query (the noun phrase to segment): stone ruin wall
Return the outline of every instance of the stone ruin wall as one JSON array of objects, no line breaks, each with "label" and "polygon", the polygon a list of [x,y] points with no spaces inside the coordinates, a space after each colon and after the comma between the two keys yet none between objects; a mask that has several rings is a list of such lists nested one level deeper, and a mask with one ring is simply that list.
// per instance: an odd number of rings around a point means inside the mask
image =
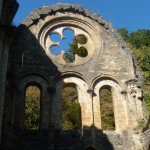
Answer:
[{"label": "stone ruin wall", "polygon": [[[113,95],[116,130],[111,132],[109,131],[104,131],[106,136],[94,133],[94,135],[84,137],[84,147],[92,146],[97,149],[101,149],[107,135],[107,137],[115,149],[129,149],[139,150],[143,148],[148,149],[148,130],[143,134],[134,134],[134,129],[138,127],[139,122],[145,121],[148,119],[140,87],[142,80],[142,74],[136,63],[136,61],[132,56],[130,50],[123,40],[111,24],[104,21],[102,17],[85,9],[78,5],[64,4],[58,4],[53,6],[40,8],[30,14],[22,23],[18,29],[17,33],[10,50],[8,67],[7,82],[9,83],[6,89],[5,104],[6,108],[4,110],[4,129],[7,135],[7,130],[8,124],[12,124],[16,127],[22,130],[23,128],[24,108],[25,98],[24,91],[27,85],[30,84],[35,83],[41,86],[42,90],[42,98],[43,96],[41,115],[41,129],[48,130],[50,122],[56,129],[62,130],[61,109],[61,93],[62,89],[65,84],[75,84],[79,95],[79,102],[81,107],[82,121],[82,131],[86,126],[87,134],[93,124],[97,130],[101,130],[101,121],[99,95],[100,88],[106,85],[110,86],[114,90]],[[88,41],[84,47],[86,47],[88,51],[88,56],[84,58],[76,57],[74,63],[66,63],[61,55],[55,58],[49,51],[49,46],[53,44],[52,41],[47,40],[50,33],[57,32],[63,37],[62,29],[69,28],[73,30],[76,36],[81,33],[87,37]],[[143,143],[136,141],[143,141]]]}]

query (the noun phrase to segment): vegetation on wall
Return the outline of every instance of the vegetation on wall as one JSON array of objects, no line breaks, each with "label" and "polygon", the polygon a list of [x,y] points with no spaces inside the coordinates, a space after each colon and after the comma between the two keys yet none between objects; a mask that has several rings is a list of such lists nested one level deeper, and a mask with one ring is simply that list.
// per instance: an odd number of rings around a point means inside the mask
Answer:
[{"label": "vegetation on wall", "polygon": [[122,28],[117,31],[122,35],[122,36],[124,39],[126,41],[133,52],[141,68],[144,73],[145,81],[145,85],[143,85],[144,96],[148,110],[150,111],[150,30],[141,29],[134,32],[129,33],[129,32],[126,28]]}]

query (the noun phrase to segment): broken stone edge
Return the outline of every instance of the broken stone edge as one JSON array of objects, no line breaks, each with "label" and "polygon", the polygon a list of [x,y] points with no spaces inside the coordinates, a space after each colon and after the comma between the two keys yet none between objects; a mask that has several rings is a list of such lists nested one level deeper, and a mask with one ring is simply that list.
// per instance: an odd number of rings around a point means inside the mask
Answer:
[{"label": "broken stone edge", "polygon": [[111,23],[107,22],[103,19],[103,17],[98,14],[92,12],[87,9],[84,9],[82,6],[74,4],[70,4],[66,3],[67,4],[61,3],[57,3],[57,4],[50,6],[45,6],[34,11],[30,13],[26,19],[24,20],[23,21],[20,26],[21,28],[21,25],[24,25],[29,28],[31,26],[35,24],[37,24],[40,19],[44,19],[46,16],[50,15],[54,15],[58,12],[63,13],[70,12],[79,14],[89,18],[95,21],[105,28],[107,32],[111,32],[112,36],[116,39],[119,44],[121,48],[125,49],[127,52],[131,54],[133,60],[135,71],[136,76],[142,86],[143,82],[144,84],[144,80],[143,73],[138,63],[135,58],[134,54],[133,53],[128,46],[122,37],[112,25]]},{"label": "broken stone edge", "polygon": [[83,8],[82,6],[73,4],[67,4],[57,3],[57,4],[50,6],[45,6],[34,11],[30,13],[28,17],[20,24],[25,25],[28,27],[33,26],[31,25],[37,24],[40,19],[44,19],[45,17],[49,15],[53,15],[58,12],[64,13],[67,12],[71,12],[80,14],[91,19],[95,21],[105,28],[107,30],[112,32],[114,36],[117,40],[122,46],[122,48],[126,48],[128,47],[121,36],[120,35],[120,34],[116,32],[116,30],[112,25],[112,24],[105,21],[102,16],[99,15],[88,10]]}]

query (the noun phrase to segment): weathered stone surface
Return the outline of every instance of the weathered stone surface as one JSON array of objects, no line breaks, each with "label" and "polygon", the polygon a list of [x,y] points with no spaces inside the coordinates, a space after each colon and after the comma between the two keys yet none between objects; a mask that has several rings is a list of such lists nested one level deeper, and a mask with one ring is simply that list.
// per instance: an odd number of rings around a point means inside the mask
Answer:
[{"label": "weathered stone surface", "polygon": [[[139,127],[139,123],[148,120],[140,86],[143,79],[143,76],[137,62],[130,52],[130,50],[117,31],[111,24],[104,21],[102,17],[85,9],[78,5],[68,4],[55,4],[57,5],[40,8],[33,12],[25,19],[17,30],[17,33],[9,52],[8,43],[5,47],[3,57],[4,61],[0,65],[4,66],[1,79],[4,79],[2,95],[5,99],[4,108],[4,122],[0,120],[3,125],[3,139],[5,148],[21,148],[27,145],[25,149],[37,149],[36,143],[39,143],[39,149],[64,149],[81,150],[92,147],[98,150],[114,149],[117,150],[140,150],[144,149],[148,150],[149,138],[149,130],[142,133],[134,131]],[[62,114],[61,93],[66,84],[77,88],[78,94],[78,99],[81,109],[81,122],[82,126],[80,132],[72,131],[62,131]],[[56,56],[50,52],[50,48],[54,45],[60,46],[58,42],[53,42],[50,38],[50,34],[57,33],[63,41],[64,35],[63,31],[69,28],[74,31],[74,36],[84,35],[88,41],[83,44],[78,42],[78,48],[82,47],[87,49],[88,54],[85,58],[75,54],[75,60],[70,63],[65,61],[64,56],[64,52]],[[26,133],[23,126],[24,122],[25,100],[25,90],[28,85],[38,85],[41,89],[41,106],[40,131],[33,133]],[[115,121],[115,131],[103,131],[101,120],[100,96],[99,92],[102,87],[109,87],[112,92]],[[6,59],[9,53],[8,68]],[[0,42],[0,47],[3,47],[2,42]],[[18,143],[18,147],[14,144]],[[4,83],[6,86],[6,92]],[[50,138],[50,140],[45,139]]]},{"label": "weathered stone surface", "polygon": [[7,71],[7,66],[9,51],[10,44],[12,39],[12,34],[14,33],[11,29],[10,31],[11,25],[11,23],[13,19],[18,8],[18,3],[14,0],[4,0],[6,1],[0,0],[0,144],[1,142],[1,137],[3,122],[3,117],[4,105],[5,101],[4,100],[5,94],[5,90]]}]

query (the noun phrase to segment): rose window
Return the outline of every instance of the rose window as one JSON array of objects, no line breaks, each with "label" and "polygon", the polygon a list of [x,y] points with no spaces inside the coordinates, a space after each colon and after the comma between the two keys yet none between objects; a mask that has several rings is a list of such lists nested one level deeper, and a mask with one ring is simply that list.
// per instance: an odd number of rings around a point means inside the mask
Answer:
[{"label": "rose window", "polygon": [[50,36],[50,44],[51,44],[49,48],[50,49],[50,53],[55,56],[60,55],[61,55],[62,52],[64,54],[62,55],[64,60],[69,63],[73,63],[75,60],[75,55],[78,55],[80,57],[86,57],[88,55],[88,51],[87,50],[84,46],[87,42],[87,40],[86,36],[80,34],[76,36],[74,35],[74,31],[71,29],[66,28],[68,29],[63,29],[62,36],[62,38],[60,33],[56,31],[53,31]]},{"label": "rose window", "polygon": [[38,38],[40,42],[42,50],[44,50],[46,54],[54,64],[58,65],[57,64],[69,66],[79,66],[86,63],[91,60],[92,60],[92,57],[96,54],[95,51],[98,50],[98,46],[100,45],[96,29],[91,26],[85,23],[78,20],[72,20],[67,18],[66,20],[64,19],[57,21],[55,20],[51,22],[51,25],[47,24],[44,25],[40,30],[38,36]]}]

